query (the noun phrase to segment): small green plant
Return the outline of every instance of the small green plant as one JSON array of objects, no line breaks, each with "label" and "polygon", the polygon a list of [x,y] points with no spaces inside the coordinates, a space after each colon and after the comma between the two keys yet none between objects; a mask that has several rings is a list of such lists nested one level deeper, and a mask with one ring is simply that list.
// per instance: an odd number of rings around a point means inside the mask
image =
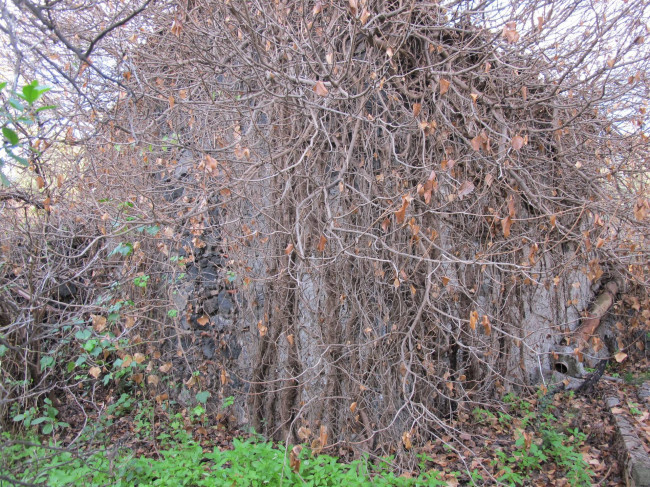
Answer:
[{"label": "small green plant", "polygon": [[134,278],[133,283],[136,286],[142,288],[146,288],[149,281],[150,277],[149,275],[142,275]]},{"label": "small green plant", "polygon": [[628,404],[629,410],[632,415],[639,416],[643,415],[643,411],[640,408],[640,404],[630,401],[626,404]]},{"label": "small green plant", "polygon": [[[546,394],[539,393],[539,409],[534,411],[532,402],[521,400],[510,394],[504,397],[504,403],[512,414],[510,423],[507,419],[507,413],[499,412],[498,422],[504,426],[511,424],[518,426],[514,447],[510,450],[498,450],[492,464],[498,467],[497,480],[505,485],[514,486],[530,485],[531,476],[549,462],[553,462],[561,471],[572,487],[585,487],[591,485],[591,477],[588,466],[581,455],[580,448],[586,439],[586,435],[577,429],[564,431],[565,427],[553,413],[554,411],[565,419],[571,417],[572,411],[557,412],[555,407],[546,400]],[[482,419],[488,417],[483,410],[475,410],[474,415]],[[530,427],[534,431],[525,431]],[[567,400],[572,397],[567,394]]]},{"label": "small green plant", "polygon": [[53,405],[51,399],[45,398],[42,410],[36,407],[32,407],[22,413],[18,414],[13,417],[13,422],[21,422],[25,428],[28,428],[42,424],[41,431],[43,435],[48,435],[61,428],[65,428],[70,427],[68,423],[56,420],[59,412]]},{"label": "small green plant", "polygon": [[626,372],[623,377],[625,382],[629,384],[640,385],[649,380],[650,380],[650,371],[646,371],[644,372],[640,372],[636,374],[630,372]]},{"label": "small green plant", "polygon": [[[26,483],[39,483],[54,487],[73,485],[95,486],[106,485],[189,485],[199,487],[228,485],[239,487],[262,486],[303,486],[308,485],[322,487],[413,487],[418,486],[441,487],[449,485],[438,471],[424,468],[418,476],[409,478],[394,473],[391,461],[372,463],[367,456],[347,464],[327,455],[314,455],[305,447],[298,457],[299,464],[290,464],[284,446],[251,439],[245,441],[234,439],[232,450],[207,452],[185,432],[181,415],[171,417],[170,432],[157,438],[168,448],[161,451],[157,459],[143,457],[134,458],[128,451],[117,449],[114,457],[105,451],[83,457],[74,453],[50,449],[36,440],[28,446],[8,443],[0,461],[0,475]],[[458,476],[458,472],[451,472],[450,476]],[[422,466],[430,460],[424,458]],[[10,437],[4,436],[6,442]]]},{"label": "small green plant", "polygon": [[119,255],[123,257],[126,257],[132,254],[134,250],[133,244],[129,242],[120,242],[116,247],[108,256]]},{"label": "small green plant", "polygon": [[[19,92],[9,91],[7,98],[7,102],[5,106],[0,107],[0,122],[3,142],[0,146],[0,178],[2,185],[6,187],[12,185],[4,172],[5,167],[9,162],[14,162],[23,167],[30,167],[30,156],[39,154],[38,150],[29,143],[30,127],[34,126],[39,120],[39,113],[57,108],[52,105],[36,106],[39,99],[51,88],[40,85],[36,80],[23,86]],[[4,91],[8,84],[7,82],[0,82],[0,92]]]}]

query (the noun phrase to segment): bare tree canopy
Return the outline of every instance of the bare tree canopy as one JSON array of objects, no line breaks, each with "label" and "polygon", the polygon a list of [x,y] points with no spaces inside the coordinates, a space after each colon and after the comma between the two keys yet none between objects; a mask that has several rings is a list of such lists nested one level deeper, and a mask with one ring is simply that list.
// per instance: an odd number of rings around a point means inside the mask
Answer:
[{"label": "bare tree canopy", "polygon": [[[55,341],[76,331],[75,323],[106,314],[101,306],[134,300],[138,327],[123,327],[121,336],[150,344],[165,339],[164,353],[175,357],[177,375],[187,381],[196,367],[215,397],[236,396],[240,419],[272,438],[300,439],[300,428],[328,428],[331,443],[346,441],[368,450],[407,433],[426,439],[454,431],[454,417],[513,388],[523,389],[545,382],[558,350],[588,315],[592,299],[612,281],[619,288],[648,287],[650,202],[648,189],[649,3],[645,0],[623,2],[354,0],[311,1],[43,2],[2,2],[1,29],[22,72],[51,84],[69,129],[37,140],[63,148],[55,157],[43,151],[28,168],[16,169],[17,182],[41,178],[26,197],[3,196],[3,243],[39,241],[3,254],[14,268],[2,278],[19,286],[3,288],[3,312],[12,319],[2,331],[40,360],[30,340]],[[60,276],[84,289],[67,308],[52,302],[52,289],[61,290]],[[568,345],[590,361],[614,352],[596,341]],[[25,206],[46,197],[46,208],[25,216]],[[41,287],[27,289],[26,268]],[[142,287],[134,277],[156,276]],[[186,262],[181,277],[176,262]]]}]

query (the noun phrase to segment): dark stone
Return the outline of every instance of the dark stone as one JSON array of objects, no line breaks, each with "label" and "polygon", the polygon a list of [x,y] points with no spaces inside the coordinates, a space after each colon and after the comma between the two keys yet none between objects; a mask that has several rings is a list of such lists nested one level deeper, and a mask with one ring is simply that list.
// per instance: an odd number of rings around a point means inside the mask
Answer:
[{"label": "dark stone", "polygon": [[233,360],[237,360],[240,354],[241,354],[242,348],[237,341],[235,337],[231,337],[228,341],[226,347],[224,351],[224,357]]},{"label": "dark stone", "polygon": [[171,193],[169,201],[174,201],[182,197],[184,193],[185,189],[183,187],[179,187],[174,189]]},{"label": "dark stone", "polygon": [[199,274],[199,269],[197,266],[193,265],[190,265],[186,266],[186,277],[189,279],[193,280],[197,278]]},{"label": "dark stone", "polygon": [[218,278],[217,270],[212,267],[204,267],[201,272],[201,283],[206,286],[217,283]]},{"label": "dark stone", "polygon": [[226,332],[232,330],[233,326],[233,320],[225,318],[218,315],[211,318],[211,321],[213,329],[219,332]]},{"label": "dark stone", "polygon": [[60,285],[55,289],[54,298],[60,301],[64,301],[72,299],[76,295],[78,291],[77,286],[72,283],[65,283]]},{"label": "dark stone", "polygon": [[218,299],[219,298],[215,297],[214,298],[208,299],[203,302],[203,309],[205,313],[209,315],[213,315],[217,313],[218,309]]},{"label": "dark stone", "polygon": [[219,314],[222,316],[230,315],[234,310],[234,304],[228,293],[221,291],[216,297],[206,300],[203,304],[203,308],[205,313],[209,315]]},{"label": "dark stone", "polygon": [[216,349],[216,345],[214,340],[211,338],[204,338],[202,346],[202,350],[205,357],[205,358],[210,359],[214,358]]}]

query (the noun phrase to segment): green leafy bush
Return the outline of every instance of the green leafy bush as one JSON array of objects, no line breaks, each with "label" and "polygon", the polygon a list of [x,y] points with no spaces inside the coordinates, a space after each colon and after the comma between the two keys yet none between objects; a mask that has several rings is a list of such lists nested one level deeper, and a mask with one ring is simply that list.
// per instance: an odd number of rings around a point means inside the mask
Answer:
[{"label": "green leafy bush", "polygon": [[[31,146],[25,139],[25,134],[29,133],[30,127],[36,124],[40,113],[44,111],[56,108],[54,105],[36,106],[37,102],[50,88],[39,85],[37,80],[23,86],[19,92],[11,91],[2,98],[7,100],[4,106],[0,106],[0,121],[3,140],[0,149],[0,177],[3,187],[11,184],[5,173],[5,166],[12,161],[24,167],[29,167],[28,157],[29,153],[36,153],[37,149]],[[8,82],[0,82],[0,93],[4,94]]]}]

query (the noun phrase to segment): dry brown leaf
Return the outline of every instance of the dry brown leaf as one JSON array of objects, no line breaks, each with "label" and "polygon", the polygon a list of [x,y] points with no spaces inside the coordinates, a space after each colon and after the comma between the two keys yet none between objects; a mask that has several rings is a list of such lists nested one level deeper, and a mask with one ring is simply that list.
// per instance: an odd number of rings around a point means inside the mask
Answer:
[{"label": "dry brown leaf", "polygon": [[635,202],[634,209],[634,216],[637,221],[642,221],[647,217],[650,212],[650,201],[646,198],[640,198]]},{"label": "dry brown leaf", "polygon": [[160,366],[158,370],[162,373],[167,373],[171,370],[173,365],[172,362],[168,362]]},{"label": "dry brown leaf", "polygon": [[412,443],[411,438],[412,436],[410,432],[407,431],[403,433],[402,437],[402,441],[405,449],[410,450],[412,447]]},{"label": "dry brown leaf", "polygon": [[629,356],[625,353],[623,352],[619,352],[614,355],[615,360],[619,363],[621,363]]},{"label": "dry brown leaf", "polygon": [[138,352],[133,355],[133,360],[138,364],[140,364],[144,362],[146,358],[144,354]]},{"label": "dry brown leaf", "polygon": [[294,335],[292,334],[290,334],[286,336],[287,341],[291,347],[292,346],[294,345]]},{"label": "dry brown leaf", "polygon": [[390,224],[390,220],[387,218],[382,222],[381,227],[384,232],[387,232]]},{"label": "dry brown leaf", "polygon": [[458,196],[461,201],[465,196],[466,196],[470,194],[474,191],[475,187],[473,183],[471,181],[467,180],[461,184],[461,185],[458,190]]},{"label": "dry brown leaf", "polygon": [[94,366],[90,368],[88,372],[92,377],[96,379],[101,375],[101,371],[100,367]]},{"label": "dry brown leaf", "polygon": [[578,361],[578,362],[582,363],[584,359],[584,355],[581,349],[579,348],[575,348],[573,352],[576,357]]},{"label": "dry brown leaf", "polygon": [[323,81],[318,81],[315,85],[313,89],[316,94],[323,97],[327,95],[328,91]]},{"label": "dry brown leaf", "polygon": [[323,235],[321,235],[317,247],[317,251],[322,253],[323,252],[324,252],[327,241],[327,238]]},{"label": "dry brown leaf", "polygon": [[349,408],[351,413],[354,413],[356,411],[357,407],[357,402],[352,402]]},{"label": "dry brown leaf", "polygon": [[420,114],[422,106],[421,103],[415,103],[413,106],[413,116],[416,117]]},{"label": "dry brown leaf", "polygon": [[327,445],[328,441],[328,429],[326,425],[321,425],[319,431],[319,439],[321,447],[323,448]]},{"label": "dry brown leaf", "polygon": [[263,337],[265,336],[268,330],[268,327],[264,325],[262,321],[260,320],[257,325],[260,336]]},{"label": "dry brown leaf", "polygon": [[291,243],[289,243],[285,249],[285,254],[287,255],[291,254],[294,249],[294,245]]},{"label": "dry brown leaf", "polygon": [[478,152],[481,149],[482,145],[482,139],[480,135],[477,136],[470,140],[470,142],[473,149]]},{"label": "dry brown leaf", "polygon": [[92,326],[94,330],[98,333],[100,333],[105,329],[107,325],[107,318],[99,315],[91,315],[92,321]]},{"label": "dry brown leaf", "polygon": [[403,201],[402,206],[399,210],[395,212],[396,218],[397,223],[400,224],[404,223],[405,220],[406,210],[409,205],[410,201],[409,201],[408,197],[403,197]]},{"label": "dry brown leaf", "polygon": [[205,315],[203,315],[203,316],[197,319],[197,323],[202,327],[207,325],[210,321],[210,320],[209,316]]},{"label": "dry brown leaf", "polygon": [[289,455],[290,463],[290,468],[297,474],[300,470],[301,462],[299,458],[302,450],[302,446],[297,445],[292,448]]},{"label": "dry brown leaf", "polygon": [[470,329],[474,331],[476,329],[476,325],[478,321],[478,312],[474,310],[475,311],[471,311],[469,323]]},{"label": "dry brown leaf", "polygon": [[299,439],[303,441],[307,441],[312,435],[312,431],[308,428],[305,426],[301,426],[298,430],[297,435]]},{"label": "dry brown leaf", "polygon": [[159,384],[160,380],[161,379],[157,376],[152,374],[147,377],[147,383],[155,387]]},{"label": "dry brown leaf", "polygon": [[487,315],[484,315],[483,314],[481,323],[484,328],[485,333],[486,335],[490,335],[491,333],[491,326]]},{"label": "dry brown leaf", "polygon": [[314,6],[313,9],[312,14],[315,16],[322,12],[322,8],[323,6],[321,1],[317,1]]},{"label": "dry brown leaf", "polygon": [[502,35],[507,41],[509,43],[514,43],[518,41],[520,36],[516,29],[516,22],[512,21],[507,22],[503,30]]},{"label": "dry brown leaf", "polygon": [[511,144],[514,150],[519,151],[524,145],[524,138],[519,135],[515,135],[511,140]]},{"label": "dry brown leaf", "polygon": [[369,19],[371,15],[368,9],[364,8],[364,9],[361,14],[360,19],[361,24],[364,25],[366,24]]},{"label": "dry brown leaf", "polygon": [[505,238],[508,238],[510,235],[510,231],[512,223],[512,218],[509,216],[501,220],[502,230]]},{"label": "dry brown leaf", "polygon": [[446,79],[442,78],[440,81],[439,85],[440,93],[441,96],[445,95],[448,91],[450,86],[450,81]]}]

